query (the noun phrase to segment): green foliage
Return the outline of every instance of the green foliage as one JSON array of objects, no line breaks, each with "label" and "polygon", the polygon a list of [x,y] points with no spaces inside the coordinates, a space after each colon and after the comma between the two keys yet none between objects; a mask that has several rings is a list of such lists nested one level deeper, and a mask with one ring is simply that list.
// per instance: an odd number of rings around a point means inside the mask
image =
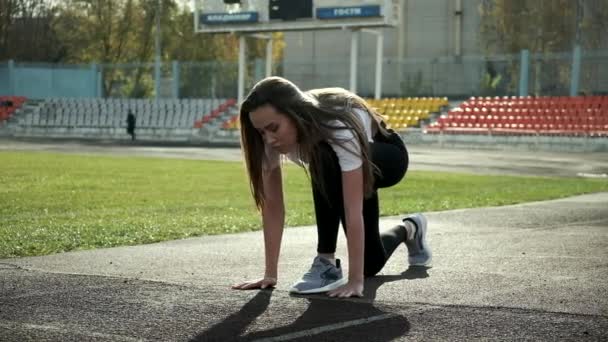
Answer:
[{"label": "green foliage", "polygon": [[[570,52],[577,43],[584,50],[600,50],[608,48],[608,37],[605,33],[608,26],[608,0],[482,0],[479,5],[480,19],[480,43],[485,55],[508,54],[516,54],[525,49],[531,51],[531,73],[534,84],[532,92],[536,95],[561,95],[569,88],[570,78],[570,58],[562,59],[550,55],[554,53]],[[519,72],[519,63],[515,62],[509,68],[510,89],[515,88]],[[591,79],[592,75],[582,75],[587,79]],[[484,91],[491,93],[490,88],[486,87]]]},{"label": "green foliage", "polygon": [[[238,56],[238,36],[234,34],[199,34],[194,32],[192,10],[179,0],[161,0],[160,10],[157,0],[64,0],[60,1],[38,0],[1,0],[0,5],[0,59],[14,59],[20,61],[38,61],[68,63],[89,63],[116,64],[154,62],[156,19],[160,15],[162,61],[236,61]],[[258,39],[248,39],[249,57],[253,59],[265,56],[265,41]],[[105,94],[112,94],[117,83],[126,73],[112,71],[107,73],[104,86]],[[134,79],[129,89],[139,95],[146,86],[141,84],[145,69],[132,72]],[[280,59],[283,53],[282,33],[274,33],[273,59]]]},{"label": "green foliage", "polygon": [[534,1],[518,0],[485,0],[480,3],[479,10],[481,18],[480,27],[481,45],[488,54],[517,53],[523,49],[527,49],[533,53],[544,53],[570,51],[578,39],[583,49],[599,49],[607,47],[608,40],[606,36],[601,34],[608,24],[608,0],[538,0]]},{"label": "green foliage", "polygon": [[53,28],[53,19],[56,14],[56,9],[48,4],[48,0],[0,0],[0,60],[14,59],[20,61],[41,61],[54,62],[65,58],[66,51],[61,47],[60,39]]},{"label": "green foliage", "polygon": [[[140,244],[211,234],[233,233],[260,229],[260,218],[253,205],[243,163],[131,157],[106,157],[27,152],[0,152],[0,258],[48,254],[73,250]],[[382,215],[394,215],[412,212],[501,205],[555,198],[597,191],[608,191],[608,184],[605,180],[471,175],[436,172],[412,172],[397,186],[380,191]],[[287,165],[285,172],[285,187],[288,226],[314,224],[314,217],[309,182],[302,169]]]}]

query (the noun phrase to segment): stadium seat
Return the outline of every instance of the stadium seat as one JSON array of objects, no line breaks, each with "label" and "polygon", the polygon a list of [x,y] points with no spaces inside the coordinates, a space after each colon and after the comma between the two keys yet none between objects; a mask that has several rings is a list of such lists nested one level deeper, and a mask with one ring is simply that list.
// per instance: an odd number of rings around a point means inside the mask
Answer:
[{"label": "stadium seat", "polygon": [[[567,97],[544,97],[534,98],[528,97],[472,98],[449,111],[447,115],[442,116],[425,129],[425,133],[443,133],[470,134],[482,133],[487,134],[513,134],[524,135],[528,134],[549,135],[607,136],[606,125],[602,124],[608,116],[608,96],[587,96]],[[492,113],[489,117],[484,113]]]},{"label": "stadium seat", "polygon": [[[69,132],[72,136],[80,134],[89,135],[115,134],[123,137],[127,112],[131,110],[137,118],[137,128],[143,130],[141,134],[174,134],[168,132],[179,132],[176,134],[186,134],[194,128],[201,128],[204,124],[213,123],[213,127],[221,129],[221,123],[229,119],[231,129],[235,124],[235,119],[230,119],[235,113],[236,99],[162,99],[158,101],[145,99],[99,98],[49,98],[32,105],[31,109],[13,123],[24,128],[46,129],[53,130],[54,134]],[[25,101],[25,98],[12,98],[13,107],[0,106],[0,120],[5,120],[10,117],[16,107]],[[161,132],[166,129],[166,133]]]},{"label": "stadium seat", "polygon": [[201,108],[206,109],[204,115],[195,121],[194,126],[196,128],[200,128],[207,125],[216,125],[223,129],[234,129],[234,124],[232,122],[234,113],[238,112],[236,99],[229,98],[231,99],[214,99],[202,103]]},{"label": "stadium seat", "polygon": [[15,112],[26,102],[26,98],[21,96],[0,96],[0,122],[5,121],[12,117]]},{"label": "stadium seat", "polygon": [[385,118],[386,123],[392,128],[396,130],[404,130],[410,127],[418,126],[421,120],[428,119],[432,113],[439,113],[443,107],[448,105],[447,98],[411,98],[386,98],[377,100],[375,99],[366,99],[366,102]]}]

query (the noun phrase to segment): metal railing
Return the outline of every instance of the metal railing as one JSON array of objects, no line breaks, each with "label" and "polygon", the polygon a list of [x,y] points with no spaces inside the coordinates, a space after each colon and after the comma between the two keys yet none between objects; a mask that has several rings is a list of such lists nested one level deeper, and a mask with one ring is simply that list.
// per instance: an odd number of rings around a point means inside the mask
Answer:
[{"label": "metal railing", "polygon": [[[505,96],[518,95],[557,96],[587,94],[608,94],[608,51],[582,51],[579,56],[573,52],[546,54],[532,54],[525,51],[519,54],[486,56],[443,57],[431,59],[384,59],[383,70],[382,97],[445,96],[452,98],[466,98],[472,96]],[[65,97],[173,98],[235,98],[237,94],[237,62],[214,61],[210,62],[166,62],[161,65],[160,82],[155,82],[154,63],[66,65],[62,64],[37,64],[8,61],[0,64],[0,94],[26,96],[32,98]],[[350,67],[347,59],[327,60],[321,63],[290,59],[273,65],[272,74],[288,78],[303,89],[333,86],[348,88],[350,79]],[[358,66],[358,94],[370,98],[374,92],[374,80],[375,60],[360,60]],[[264,76],[264,60],[252,60],[247,64],[246,89]]]}]

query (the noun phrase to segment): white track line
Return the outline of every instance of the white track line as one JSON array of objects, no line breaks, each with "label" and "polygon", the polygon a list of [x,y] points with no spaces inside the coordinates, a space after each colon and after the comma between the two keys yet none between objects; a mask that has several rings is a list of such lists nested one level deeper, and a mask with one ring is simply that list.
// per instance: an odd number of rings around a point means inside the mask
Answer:
[{"label": "white track line", "polygon": [[263,342],[286,341],[298,338],[306,337],[326,332],[331,331],[342,329],[347,327],[365,324],[376,321],[383,320],[400,316],[396,314],[389,313],[376,316],[338,323],[320,327],[310,329],[278,336],[274,337],[265,338],[254,340],[254,342]]}]

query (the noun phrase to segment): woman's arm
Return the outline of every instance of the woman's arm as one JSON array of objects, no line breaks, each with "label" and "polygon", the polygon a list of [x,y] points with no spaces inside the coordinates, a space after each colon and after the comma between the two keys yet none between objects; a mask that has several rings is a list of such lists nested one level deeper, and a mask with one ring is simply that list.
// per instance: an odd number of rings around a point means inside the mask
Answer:
[{"label": "woman's arm", "polygon": [[362,296],[364,279],[364,232],[363,209],[364,190],[363,189],[363,177],[362,168],[342,173],[343,194],[345,215],[347,236],[347,243],[349,264],[349,279],[348,284],[333,291],[328,292],[330,296],[346,297],[355,296]]},{"label": "woman's arm", "polygon": [[264,174],[264,189],[265,197],[262,212],[263,229],[265,248],[265,272],[263,278],[239,283],[232,286],[233,289],[245,290],[250,289],[271,287],[277,284],[278,266],[278,262],[284,224],[284,205],[283,198],[281,168],[277,167]]},{"label": "woman's arm", "polygon": [[278,269],[277,269],[284,226],[285,210],[283,196],[281,167],[276,167],[264,173],[264,191],[265,195],[264,204],[262,210],[263,227],[265,247],[265,277],[277,279]]}]

